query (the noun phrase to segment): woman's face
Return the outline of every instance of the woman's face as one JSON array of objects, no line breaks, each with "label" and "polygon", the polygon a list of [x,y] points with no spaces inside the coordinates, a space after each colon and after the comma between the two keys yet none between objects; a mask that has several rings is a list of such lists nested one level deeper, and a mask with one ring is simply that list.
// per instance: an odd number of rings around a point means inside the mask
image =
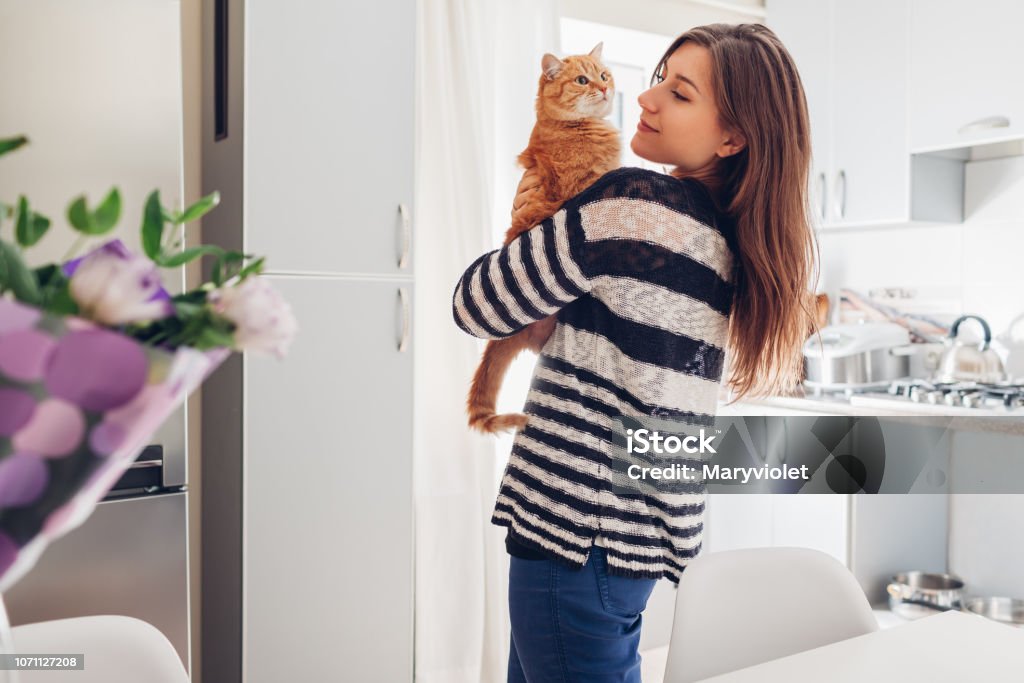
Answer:
[{"label": "woman's face", "polygon": [[710,170],[717,158],[734,154],[743,148],[742,136],[723,129],[720,124],[711,81],[712,67],[710,53],[705,47],[686,41],[667,60],[664,78],[639,96],[638,102],[642,110],[639,125],[631,143],[632,150],[639,156],[652,162],[673,165],[690,174]]}]

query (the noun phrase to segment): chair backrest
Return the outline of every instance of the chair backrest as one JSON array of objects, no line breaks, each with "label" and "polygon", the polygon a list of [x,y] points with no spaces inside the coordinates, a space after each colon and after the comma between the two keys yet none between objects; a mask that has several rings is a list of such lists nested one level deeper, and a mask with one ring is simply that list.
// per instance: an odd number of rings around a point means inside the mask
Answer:
[{"label": "chair backrest", "polygon": [[832,556],[807,548],[772,547],[737,550],[703,555],[687,564],[679,583],[665,679],[665,683],[688,683],[875,631],[878,625],[865,594],[851,572]]},{"label": "chair backrest", "polygon": [[189,677],[174,647],[160,631],[145,621],[125,616],[101,615],[61,619],[18,626],[11,629],[15,653],[84,654],[85,666],[83,671],[34,671],[23,677],[35,683],[58,683],[71,680],[84,683],[188,683]]}]

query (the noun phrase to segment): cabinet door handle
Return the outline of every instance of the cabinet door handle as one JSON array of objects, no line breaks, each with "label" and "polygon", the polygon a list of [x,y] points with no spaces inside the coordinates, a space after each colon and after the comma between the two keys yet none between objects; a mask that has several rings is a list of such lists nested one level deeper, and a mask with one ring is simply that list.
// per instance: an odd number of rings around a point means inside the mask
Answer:
[{"label": "cabinet door handle", "polygon": [[403,203],[399,203],[398,208],[401,226],[401,249],[398,261],[398,266],[401,270],[407,267],[411,241],[411,218],[407,206]]},{"label": "cabinet door handle", "polygon": [[969,133],[1000,128],[1006,128],[1010,126],[1010,121],[1008,117],[1002,116],[990,116],[968,123],[958,129],[958,133],[962,135]]},{"label": "cabinet door handle", "polygon": [[404,286],[398,289],[398,300],[400,315],[400,323],[397,347],[398,352],[403,353],[407,350],[410,336],[411,315],[409,299]]},{"label": "cabinet door handle", "polygon": [[820,203],[819,210],[821,221],[824,223],[827,219],[827,182],[825,173],[821,172],[819,175],[819,183]]},{"label": "cabinet door handle", "polygon": [[845,170],[840,170],[836,177],[835,204],[834,208],[837,218],[841,219],[845,218],[847,191],[847,179]]}]

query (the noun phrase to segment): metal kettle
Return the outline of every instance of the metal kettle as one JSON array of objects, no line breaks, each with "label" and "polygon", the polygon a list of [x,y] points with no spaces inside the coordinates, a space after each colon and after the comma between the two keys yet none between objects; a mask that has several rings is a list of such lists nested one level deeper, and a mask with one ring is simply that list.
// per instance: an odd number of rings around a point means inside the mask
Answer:
[{"label": "metal kettle", "polygon": [[[982,383],[997,383],[1005,381],[1006,377],[1003,362],[995,350],[991,348],[991,330],[985,319],[975,315],[964,315],[953,322],[945,342],[945,349],[935,379],[939,382],[949,382],[972,381]],[[969,319],[977,320],[982,327],[984,336],[982,342],[975,346],[965,344],[957,339],[960,324]]]}]

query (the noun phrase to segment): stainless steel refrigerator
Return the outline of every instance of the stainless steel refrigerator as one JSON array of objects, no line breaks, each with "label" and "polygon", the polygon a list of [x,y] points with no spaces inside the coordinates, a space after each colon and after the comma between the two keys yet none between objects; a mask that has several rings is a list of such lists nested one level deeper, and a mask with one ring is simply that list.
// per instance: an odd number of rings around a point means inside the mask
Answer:
[{"label": "stainless steel refrigerator", "polygon": [[[159,188],[165,204],[180,205],[183,194],[181,11],[179,0],[0,0],[0,83],[5,91],[0,108],[0,136],[27,134],[30,145],[0,160],[0,199],[12,203],[20,193],[28,196],[35,210],[51,218],[52,230],[27,256],[31,263],[60,259],[74,239],[64,217],[68,201],[84,191],[93,205],[115,184],[122,192],[123,212],[116,236],[136,249],[143,201],[150,190]],[[146,450],[116,489],[83,525],[52,545],[41,557],[36,567],[4,596],[13,624],[92,614],[121,614],[140,618],[159,628],[172,642],[186,667],[190,669],[186,421],[184,410],[178,410],[152,440],[157,447]],[[164,272],[170,289],[181,292],[183,271]]]}]

